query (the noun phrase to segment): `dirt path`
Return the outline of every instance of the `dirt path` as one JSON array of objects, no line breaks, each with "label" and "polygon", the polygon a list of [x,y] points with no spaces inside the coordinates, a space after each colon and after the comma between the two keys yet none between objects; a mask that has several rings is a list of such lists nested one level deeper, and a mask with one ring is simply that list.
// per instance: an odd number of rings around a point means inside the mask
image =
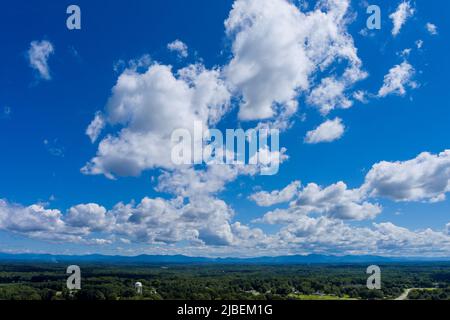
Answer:
[{"label": "dirt path", "polygon": [[397,298],[394,300],[406,300],[410,292],[416,288],[411,288],[409,289],[405,289],[403,293]]},{"label": "dirt path", "polygon": [[407,300],[409,293],[413,290],[433,290],[436,288],[412,288],[408,289],[405,289],[403,293],[397,298],[394,300]]}]

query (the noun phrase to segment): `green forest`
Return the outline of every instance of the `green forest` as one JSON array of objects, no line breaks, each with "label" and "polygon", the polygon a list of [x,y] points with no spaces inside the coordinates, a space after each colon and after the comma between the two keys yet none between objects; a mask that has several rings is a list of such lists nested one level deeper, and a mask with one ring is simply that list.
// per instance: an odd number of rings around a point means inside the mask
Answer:
[{"label": "green forest", "polygon": [[[140,299],[149,300],[304,300],[395,299],[409,289],[408,299],[443,300],[450,299],[450,264],[442,263],[387,265],[380,265],[382,272],[382,286],[380,290],[368,290],[366,286],[367,276],[366,271],[367,265],[220,265],[213,264],[185,265],[113,265],[91,264],[81,265],[81,290],[68,290],[66,286],[68,275],[66,271],[67,265],[60,264],[2,263],[0,267],[0,300],[132,300]],[[134,285],[137,281],[143,284],[143,294],[137,294]]]}]

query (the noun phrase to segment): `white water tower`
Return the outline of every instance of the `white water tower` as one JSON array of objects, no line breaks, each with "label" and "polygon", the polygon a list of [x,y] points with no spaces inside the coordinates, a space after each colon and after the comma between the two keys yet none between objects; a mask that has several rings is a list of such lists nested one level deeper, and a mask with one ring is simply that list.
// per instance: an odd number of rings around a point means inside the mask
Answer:
[{"label": "white water tower", "polygon": [[135,284],[135,288],[136,292],[138,295],[142,295],[143,291],[143,286],[141,282],[136,282]]}]

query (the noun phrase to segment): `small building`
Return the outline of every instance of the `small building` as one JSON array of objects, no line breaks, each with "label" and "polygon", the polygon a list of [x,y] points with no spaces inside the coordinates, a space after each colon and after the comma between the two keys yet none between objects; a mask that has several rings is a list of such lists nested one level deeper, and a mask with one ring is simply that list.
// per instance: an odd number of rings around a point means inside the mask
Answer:
[{"label": "small building", "polygon": [[141,282],[136,282],[134,286],[137,294],[142,295],[143,291],[143,286]]}]

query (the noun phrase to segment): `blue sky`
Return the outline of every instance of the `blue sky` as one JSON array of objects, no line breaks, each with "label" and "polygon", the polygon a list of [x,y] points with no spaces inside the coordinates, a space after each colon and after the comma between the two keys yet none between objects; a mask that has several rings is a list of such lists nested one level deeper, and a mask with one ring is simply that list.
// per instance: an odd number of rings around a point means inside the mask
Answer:
[{"label": "blue sky", "polygon": [[[81,10],[81,30],[66,29],[66,9],[72,2],[41,1],[39,5],[18,1],[5,3],[0,15],[1,40],[0,107],[0,251],[22,252],[138,254],[143,253],[177,253],[212,256],[323,253],[342,254],[365,253],[389,255],[450,255],[450,203],[444,196],[450,191],[449,98],[447,75],[450,71],[447,13],[450,9],[448,2],[410,1],[323,1],[249,0],[191,1],[118,1],[76,1]],[[261,124],[281,130],[281,146],[287,149],[277,175],[265,176],[239,168],[223,166],[177,168],[166,161],[170,153],[166,133],[195,117],[194,109],[221,111],[218,121],[212,123],[211,116],[199,117],[211,128],[253,128]],[[368,4],[381,6],[381,30],[366,30]],[[104,127],[93,143],[85,132],[97,114]],[[184,43],[188,54],[167,47],[176,40]],[[45,61],[44,71],[37,69],[33,61]],[[52,48],[44,58],[38,54],[45,46]],[[190,72],[191,83],[183,78],[181,72]],[[133,81],[141,81],[138,90],[129,86]],[[299,104],[291,114],[285,111],[294,104]],[[397,33],[393,32],[395,20],[401,27]],[[143,117],[148,121],[138,127],[137,121]]]}]

